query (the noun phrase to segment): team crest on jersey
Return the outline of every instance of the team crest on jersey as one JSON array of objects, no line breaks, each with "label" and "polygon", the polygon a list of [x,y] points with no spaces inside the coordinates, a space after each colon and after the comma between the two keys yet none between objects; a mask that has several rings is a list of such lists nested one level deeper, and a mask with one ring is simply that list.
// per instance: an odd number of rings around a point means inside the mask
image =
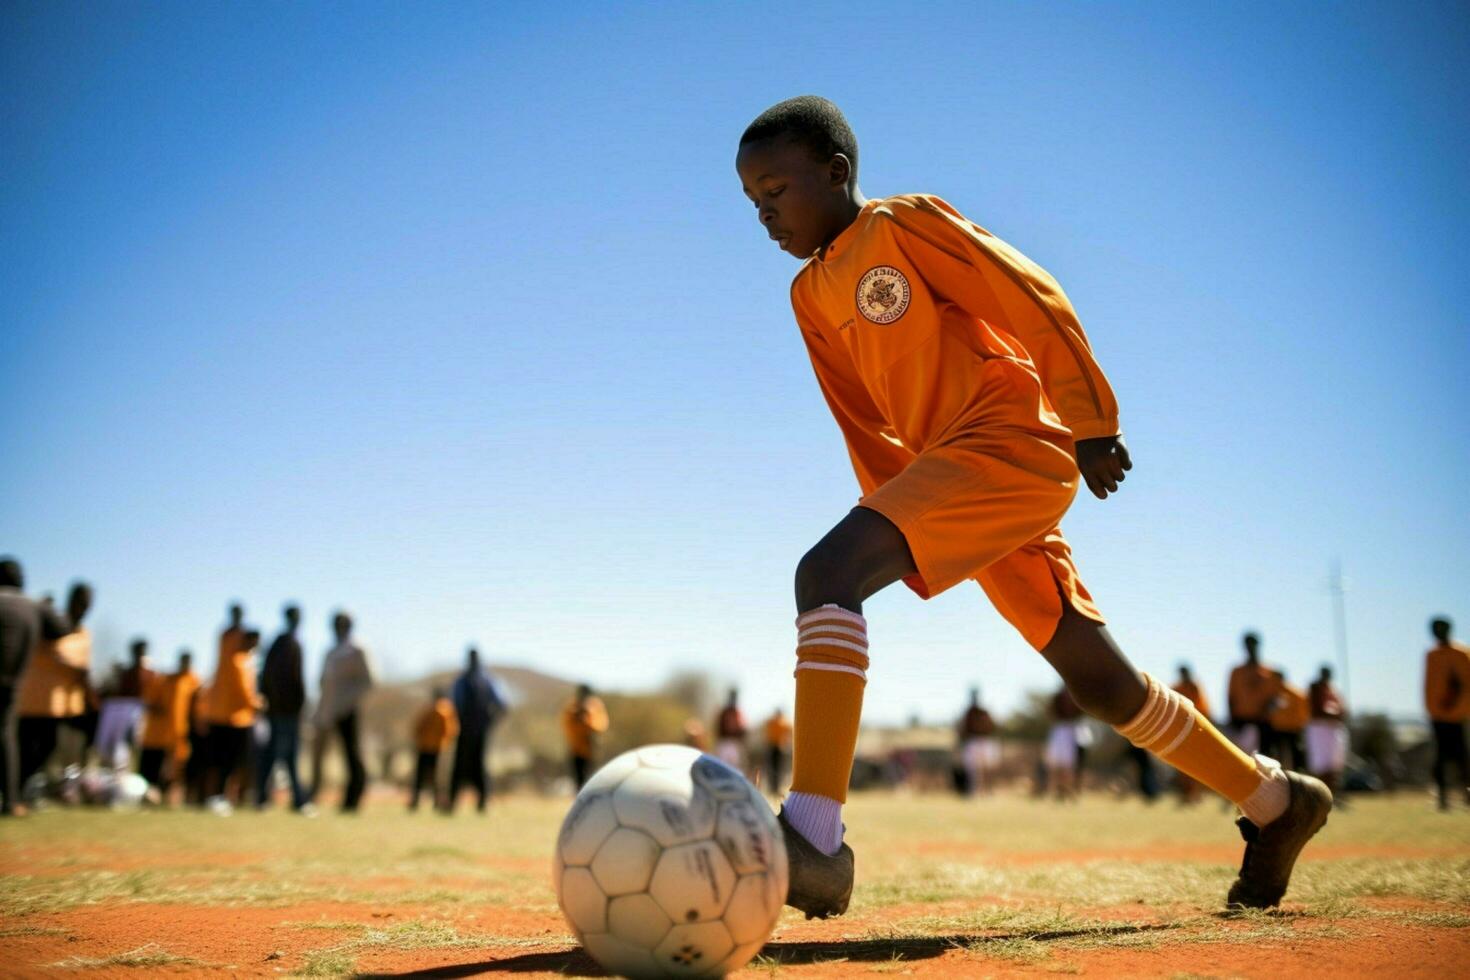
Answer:
[{"label": "team crest on jersey", "polygon": [[890,324],[901,317],[909,305],[911,293],[910,285],[906,277],[899,269],[885,265],[872,268],[863,275],[856,289],[856,305],[863,317],[876,324]]}]

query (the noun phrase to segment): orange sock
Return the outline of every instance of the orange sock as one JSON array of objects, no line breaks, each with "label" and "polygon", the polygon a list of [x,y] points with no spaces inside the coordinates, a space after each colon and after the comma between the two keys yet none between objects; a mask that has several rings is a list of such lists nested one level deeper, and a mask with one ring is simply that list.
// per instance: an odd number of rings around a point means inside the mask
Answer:
[{"label": "orange sock", "polygon": [[1134,745],[1146,749],[1180,771],[1206,785],[1236,804],[1247,818],[1261,827],[1283,813],[1289,801],[1289,787],[1278,763],[1263,756],[1250,757],[1227,739],[1188,699],[1147,675],[1148,697],[1136,716],[1116,730]]},{"label": "orange sock", "polygon": [[830,604],[797,617],[798,632],[792,793],[812,794],[845,803],[857,740],[868,664],[866,626],[864,617]]}]

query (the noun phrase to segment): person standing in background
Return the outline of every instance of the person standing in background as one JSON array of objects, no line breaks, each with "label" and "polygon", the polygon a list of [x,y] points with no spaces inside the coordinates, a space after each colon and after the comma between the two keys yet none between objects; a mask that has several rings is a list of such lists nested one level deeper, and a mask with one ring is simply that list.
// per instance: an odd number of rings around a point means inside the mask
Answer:
[{"label": "person standing in background", "polygon": [[418,808],[421,792],[426,785],[430,788],[434,809],[444,811],[444,795],[441,791],[438,777],[439,761],[443,752],[459,733],[457,716],[452,703],[442,689],[435,689],[430,702],[421,714],[415,726],[415,736],[418,755],[412,791],[408,809],[415,812]]},{"label": "person standing in background", "polygon": [[[238,603],[229,608],[229,624],[219,637],[219,659],[206,704],[206,718],[209,724],[210,760],[205,797],[219,813],[228,813],[234,805],[242,804],[248,796],[247,782],[255,716],[261,701],[256,686],[255,653],[259,643],[259,632],[243,625],[243,609]],[[230,777],[236,777],[233,794],[230,788]]]},{"label": "person standing in background", "polygon": [[187,730],[188,748],[184,771],[184,797],[187,804],[202,807],[206,799],[206,785],[211,763],[210,757],[209,724],[206,716],[210,697],[210,688],[201,681],[200,685],[194,692],[189,702],[187,711],[188,725]]},{"label": "person standing in background", "polygon": [[11,557],[0,558],[0,795],[0,816],[24,815],[25,811],[20,799],[20,762],[13,714],[16,687],[33,649],[41,642],[58,639],[70,631],[70,625],[53,609],[23,595],[24,576],[19,562]]},{"label": "person standing in background", "polygon": [[1259,662],[1260,636],[1253,632],[1247,632],[1242,639],[1247,661],[1233,669],[1229,678],[1228,693],[1229,722],[1237,745],[1248,754],[1259,753],[1269,756],[1273,750],[1274,734],[1270,727],[1267,715],[1279,689],[1276,673]]},{"label": "person standing in background", "polygon": [[737,688],[731,688],[728,693],[727,703],[718,716],[716,722],[716,737],[715,756],[739,771],[744,771],[746,758],[746,739],[748,732],[746,720],[738,704],[739,693]]},{"label": "person standing in background", "polygon": [[1311,715],[1310,704],[1307,694],[1298,687],[1287,682],[1282,671],[1274,671],[1277,691],[1268,715],[1268,721],[1274,737],[1275,756],[1286,768],[1298,771],[1306,771],[1306,759],[1303,743],[1303,736]]},{"label": "person standing in background", "polygon": [[477,790],[477,811],[484,813],[491,790],[491,785],[485,759],[492,731],[507,711],[507,702],[493,676],[481,666],[479,651],[472,646],[468,651],[466,668],[452,686],[452,699],[459,719],[460,733],[456,746],[450,790],[445,810],[452,810],[456,805],[462,788],[467,782]]},{"label": "person standing in background", "polygon": [[958,725],[961,761],[966,784],[966,795],[990,792],[990,774],[999,763],[999,745],[995,738],[996,725],[992,716],[980,703],[980,690],[973,687],[970,692],[970,703],[962,715]]},{"label": "person standing in background", "polygon": [[1051,710],[1053,720],[1044,753],[1047,774],[1050,788],[1059,801],[1074,800],[1078,797],[1080,783],[1079,772],[1084,749],[1080,735],[1083,714],[1065,685],[1052,697]]},{"label": "person standing in background", "polygon": [[[1191,702],[1204,718],[1210,718],[1210,705],[1202,687],[1194,680],[1190,666],[1182,663],[1179,667],[1179,677],[1172,689]],[[1198,802],[1202,794],[1202,784],[1180,771],[1176,770],[1176,785],[1179,792],[1181,805],[1191,805]]]},{"label": "person standing in background", "polygon": [[257,769],[257,807],[264,808],[270,804],[270,783],[276,763],[282,763],[285,767],[290,785],[293,810],[300,812],[307,804],[307,796],[298,771],[300,743],[300,715],[305,703],[302,647],[297,637],[301,616],[299,606],[287,605],[283,610],[284,626],[267,653],[260,673],[260,690],[266,704],[269,735]]},{"label": "person standing in background", "polygon": [[594,695],[589,685],[584,683],[578,686],[574,697],[562,710],[562,726],[568,749],[571,769],[576,791],[580,791],[591,774],[596,738],[609,728],[609,718],[603,702]]},{"label": "person standing in background", "polygon": [[777,707],[763,727],[767,749],[767,768],[768,792],[777,797],[782,793],[789,760],[794,729],[781,708]]},{"label": "person standing in background", "polygon": [[[1332,672],[1330,666],[1322,665],[1318,678],[1309,687],[1310,717],[1306,731],[1306,754],[1308,771],[1322,781],[1337,798],[1349,746],[1349,731],[1346,723],[1347,711],[1343,698],[1332,683]],[[1344,803],[1339,796],[1338,807]]]},{"label": "person standing in background", "polygon": [[139,773],[148,781],[153,802],[167,804],[173,783],[182,779],[182,770],[190,752],[187,739],[190,705],[199,685],[199,678],[192,670],[192,654],[181,650],[177,672],[168,675],[156,674],[144,697],[145,715]]},{"label": "person standing in background", "polygon": [[1458,787],[1466,803],[1470,806],[1470,755],[1467,751],[1465,724],[1470,715],[1470,648],[1452,640],[1452,624],[1448,617],[1435,617],[1429,626],[1436,643],[1425,655],[1425,704],[1432,726],[1435,749],[1433,772],[1438,792],[1438,806],[1441,811],[1449,810],[1449,770],[1453,765],[1458,775]]},{"label": "person standing in background", "polygon": [[35,646],[20,679],[17,691],[17,705],[20,766],[19,784],[22,788],[30,777],[43,768],[58,744],[60,726],[64,724],[79,729],[87,711],[87,677],[91,661],[91,633],[81,624],[91,606],[92,590],[87,584],[79,582],[72,585],[68,596],[66,617],[74,630],[59,638],[42,638]]},{"label": "person standing in background", "polygon": [[351,639],[353,621],[347,613],[338,611],[333,617],[332,624],[336,643],[326,656],[321,676],[321,695],[316,718],[317,738],[322,739],[334,731],[340,739],[348,770],[348,779],[341,805],[342,813],[353,813],[358,810],[366,785],[367,778],[359,744],[359,710],[362,700],[374,686],[374,675],[366,651]]},{"label": "person standing in background", "polygon": [[147,640],[138,637],[130,643],[130,664],[116,672],[103,698],[96,739],[96,749],[103,765],[119,771],[131,768],[131,754],[139,733],[139,726],[143,716],[143,697],[154,681],[156,675],[147,665]]}]

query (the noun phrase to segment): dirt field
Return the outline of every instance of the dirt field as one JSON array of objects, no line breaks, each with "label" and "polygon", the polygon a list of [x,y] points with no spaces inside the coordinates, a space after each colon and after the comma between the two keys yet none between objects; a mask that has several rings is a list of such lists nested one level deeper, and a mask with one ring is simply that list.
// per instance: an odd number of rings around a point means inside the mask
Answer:
[{"label": "dirt field", "polygon": [[[1190,810],[1097,798],[1066,807],[1009,797],[967,803],[943,797],[858,797],[847,812],[850,839],[858,854],[859,884],[850,913],[841,920],[810,924],[789,911],[759,959],[739,976],[1008,976],[1053,973],[1105,976],[1445,976],[1470,974],[1470,813],[1435,814],[1424,797],[1363,801],[1335,817],[1305,857],[1283,912],[1226,918],[1218,911],[1241,848],[1230,818],[1214,803]],[[594,963],[578,952],[556,908],[547,873],[551,844],[567,801],[506,800],[486,816],[407,815],[385,798],[359,817],[240,814],[230,818],[179,812],[50,811],[0,825],[0,976],[214,975],[601,976]]]}]

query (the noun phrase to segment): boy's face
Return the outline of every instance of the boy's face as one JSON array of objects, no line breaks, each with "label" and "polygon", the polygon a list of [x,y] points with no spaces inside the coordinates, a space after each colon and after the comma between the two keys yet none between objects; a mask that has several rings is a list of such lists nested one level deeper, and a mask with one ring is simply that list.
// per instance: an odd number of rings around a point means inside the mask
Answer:
[{"label": "boy's face", "polygon": [[810,149],[788,138],[780,136],[745,144],[737,152],[736,168],[745,194],[757,206],[759,222],[782,250],[803,259],[814,254],[835,238],[844,226],[843,205],[849,200],[848,183],[850,164],[841,153],[825,163],[815,160]]}]

